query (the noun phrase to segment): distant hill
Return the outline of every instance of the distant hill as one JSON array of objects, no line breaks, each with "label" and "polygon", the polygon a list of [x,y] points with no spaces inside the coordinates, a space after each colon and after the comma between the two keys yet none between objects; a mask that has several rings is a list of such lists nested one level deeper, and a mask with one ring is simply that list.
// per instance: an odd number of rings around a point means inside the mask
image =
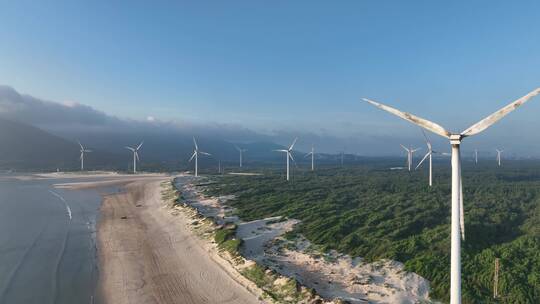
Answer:
[{"label": "distant hill", "polygon": [[[141,168],[144,168],[145,164],[153,167],[158,166],[165,166],[171,169],[180,169],[192,166],[187,162],[194,151],[193,136],[182,133],[162,133],[151,130],[145,132],[139,132],[97,133],[83,132],[76,137],[92,148],[123,156],[122,165],[129,159],[130,152],[124,147],[138,145],[141,141],[145,141],[139,153],[141,160]],[[253,162],[274,162],[282,159],[282,155],[272,150],[285,148],[283,146],[270,142],[236,143],[222,139],[217,136],[206,135],[196,138],[200,150],[211,154],[210,158],[206,156],[201,157],[200,167],[216,166],[218,161],[233,163],[238,161],[239,153],[235,146],[249,150],[243,154],[245,164]],[[74,141],[76,140],[71,132],[57,134],[62,137]]]},{"label": "distant hill", "polygon": [[[0,118],[0,169],[31,170],[54,170],[59,169],[65,171],[78,170],[80,166],[78,140],[94,152],[87,154],[85,161],[85,169],[90,170],[106,169],[111,170],[131,170],[132,162],[132,154],[124,146],[135,146],[144,140],[144,144],[139,153],[140,157],[139,169],[149,171],[184,170],[193,166],[188,161],[194,151],[193,137],[184,133],[161,133],[150,130],[136,134],[135,132],[96,132],[67,130],[60,132],[48,131],[21,122]],[[212,154],[212,156],[201,156],[199,164],[201,168],[210,168],[217,167],[218,160],[230,166],[238,164],[239,154],[235,146],[248,150],[242,155],[245,166],[267,164],[282,164],[285,159],[285,155],[274,150],[287,148],[275,143],[262,141],[247,143],[236,143],[221,139],[217,136],[208,135],[198,137],[197,140],[200,150]],[[339,164],[340,155],[324,154],[316,154],[317,162],[322,162],[328,164]],[[304,157],[306,152],[300,151],[294,151],[293,155],[297,163],[309,163],[309,159]],[[345,162],[349,162],[355,159],[354,155],[346,154],[344,158]]]},{"label": "distant hill", "polygon": [[[5,119],[0,119],[0,168],[6,170],[10,169],[21,170],[56,170],[57,168],[61,170],[74,170],[79,168],[80,164],[79,158],[80,152],[79,144],[67,140],[30,125]],[[101,169],[111,165],[119,159],[116,156],[98,151],[94,151],[93,153],[89,153],[85,160],[86,168]]]}]

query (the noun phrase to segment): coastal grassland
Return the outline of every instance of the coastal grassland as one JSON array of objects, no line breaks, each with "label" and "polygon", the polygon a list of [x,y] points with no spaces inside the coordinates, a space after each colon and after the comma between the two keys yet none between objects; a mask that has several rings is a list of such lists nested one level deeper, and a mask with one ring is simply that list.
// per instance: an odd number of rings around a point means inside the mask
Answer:
[{"label": "coastal grassland", "polygon": [[220,249],[228,252],[235,258],[239,258],[239,249],[242,243],[242,240],[236,238],[236,232],[237,226],[233,224],[230,224],[215,230],[214,239]]},{"label": "coastal grassland", "polygon": [[[229,202],[244,221],[275,216],[282,216],[302,220],[293,233],[300,233],[323,250],[335,249],[353,256],[361,256],[368,260],[391,259],[405,263],[406,270],[417,273],[431,281],[431,298],[447,301],[449,297],[450,211],[450,169],[448,164],[436,162],[434,187],[428,188],[426,172],[391,171],[380,166],[363,165],[339,169],[325,169],[314,172],[296,170],[291,182],[286,182],[280,173],[272,173],[261,176],[228,176],[214,177],[214,182],[206,187],[208,195],[234,195],[235,199]],[[479,165],[465,164],[463,171],[466,240],[462,245],[463,303],[540,303],[540,212],[540,162],[524,162],[507,162],[503,168],[497,168],[492,164]],[[494,258],[500,258],[499,299],[493,300]]]},{"label": "coastal grassland", "polygon": [[244,276],[253,282],[265,292],[265,297],[277,303],[293,304],[294,303],[307,303],[306,299],[310,299],[314,297],[315,292],[299,285],[295,279],[290,278],[286,278],[277,274],[276,273],[257,264],[244,268],[241,272]]}]

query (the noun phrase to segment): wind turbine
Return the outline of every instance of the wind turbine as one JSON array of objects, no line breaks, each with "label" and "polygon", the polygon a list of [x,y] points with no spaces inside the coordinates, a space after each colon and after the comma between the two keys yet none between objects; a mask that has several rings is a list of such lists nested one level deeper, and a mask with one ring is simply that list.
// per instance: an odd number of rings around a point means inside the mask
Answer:
[{"label": "wind turbine", "polygon": [[540,88],[538,88],[497,111],[460,133],[453,133],[448,131],[441,126],[433,122],[379,103],[368,99],[363,100],[381,109],[391,113],[399,117],[422,127],[434,133],[449,139],[452,147],[452,199],[451,222],[451,266],[450,299],[451,304],[461,304],[461,259],[460,252],[461,248],[460,231],[461,237],[464,241],[464,226],[463,207],[462,190],[461,169],[460,146],[464,138],[480,133],[529,100],[540,93]]},{"label": "wind turbine", "polygon": [[432,150],[432,145],[430,141],[425,133],[423,129],[422,128],[422,132],[426,141],[426,144],[428,148],[428,151],[416,167],[415,169],[416,171],[429,156],[429,185],[431,188],[432,184],[432,175],[433,177],[432,170],[432,158],[433,154],[435,154],[450,155],[447,153],[443,153],[436,151]]},{"label": "wind turbine", "polygon": [[189,160],[190,163],[195,157],[195,177],[198,177],[198,155],[201,154],[205,155],[210,156],[211,154],[199,150],[197,143],[194,137],[193,138],[194,146],[194,150],[193,154]]},{"label": "wind turbine", "polygon": [[139,161],[139,157],[138,152],[141,147],[142,147],[143,143],[142,141],[136,148],[131,147],[127,146],[125,147],[133,152],[133,173],[136,173],[137,171],[136,169],[137,161]]},{"label": "wind turbine", "polygon": [[312,144],[312,147],[311,152],[308,153],[304,156],[307,157],[311,155],[311,171],[314,171],[314,147]]},{"label": "wind turbine", "polygon": [[289,171],[290,173],[289,159],[293,160],[294,162],[294,159],[292,155],[292,151],[294,146],[297,141],[298,138],[296,137],[288,149],[274,150],[274,151],[278,152],[282,152],[286,153],[286,159],[287,173],[286,180],[289,181],[290,177]]},{"label": "wind turbine", "polygon": [[422,148],[413,149],[412,147],[408,148],[401,144],[400,146],[407,152],[407,160],[408,170],[411,171],[411,169],[413,161],[413,153],[421,149]]},{"label": "wind turbine", "polygon": [[239,152],[239,167],[242,167],[243,155],[243,153],[249,151],[246,149],[242,149],[237,146],[235,146],[236,148]]},{"label": "wind turbine", "polygon": [[478,162],[478,149],[475,149],[475,164],[479,163]]},{"label": "wind turbine", "polygon": [[84,171],[84,153],[88,153],[92,152],[92,150],[86,149],[83,146],[79,141],[78,143],[80,147],[80,153],[81,167],[81,171]]},{"label": "wind turbine", "polygon": [[500,168],[501,164],[501,155],[503,151],[504,153],[504,150],[502,150],[496,149],[497,155],[497,159],[498,165]]}]

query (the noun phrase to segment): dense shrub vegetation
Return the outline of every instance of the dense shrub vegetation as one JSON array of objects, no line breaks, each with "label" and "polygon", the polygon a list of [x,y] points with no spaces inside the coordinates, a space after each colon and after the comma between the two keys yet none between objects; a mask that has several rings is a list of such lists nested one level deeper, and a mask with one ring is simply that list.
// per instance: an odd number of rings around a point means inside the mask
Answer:
[{"label": "dense shrub vegetation", "polygon": [[[280,172],[274,171],[261,176],[220,176],[208,189],[209,194],[236,194],[236,199],[231,202],[241,217],[246,220],[279,215],[303,220],[296,230],[324,249],[333,249],[372,260],[388,258],[404,262],[408,270],[418,273],[431,281],[432,298],[448,301],[449,280],[450,228],[450,169],[447,163],[436,163],[434,186],[430,189],[427,185],[427,174],[423,172],[391,171],[380,164],[356,166],[340,169],[322,169],[313,173],[297,169],[291,182],[287,183]],[[464,303],[540,303],[540,163],[528,162],[507,162],[504,168],[496,168],[490,164],[477,167],[469,163],[464,166],[464,198],[466,229],[466,241],[462,244],[463,286]],[[500,258],[499,299],[493,301],[494,258]]]}]

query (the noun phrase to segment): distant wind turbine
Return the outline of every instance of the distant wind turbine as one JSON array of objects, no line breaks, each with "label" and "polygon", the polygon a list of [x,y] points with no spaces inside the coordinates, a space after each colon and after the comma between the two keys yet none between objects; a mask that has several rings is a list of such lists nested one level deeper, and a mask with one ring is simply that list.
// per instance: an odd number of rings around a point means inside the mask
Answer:
[{"label": "distant wind turbine", "polygon": [[198,155],[200,154],[210,156],[211,154],[199,150],[197,143],[194,137],[193,138],[194,146],[194,150],[193,154],[189,160],[190,163],[195,157],[195,177],[198,177]]},{"label": "distant wind turbine", "polygon": [[451,154],[435,151],[432,149],[432,145],[429,139],[425,133],[423,129],[422,128],[422,132],[426,141],[426,144],[428,148],[428,151],[419,163],[415,169],[416,170],[420,167],[425,160],[429,157],[429,185],[431,188],[432,184],[432,175],[433,177],[432,168],[432,158],[433,154],[436,154],[449,155]]},{"label": "distant wind turbine", "polygon": [[478,151],[479,150],[475,149],[475,164],[479,163],[478,162]]},{"label": "distant wind turbine", "polygon": [[133,173],[136,173],[137,171],[137,161],[139,161],[139,157],[138,152],[141,147],[142,147],[143,143],[142,141],[136,148],[131,147],[127,146],[125,148],[132,151],[133,155]]},{"label": "distant wind turbine", "polygon": [[501,164],[501,155],[503,151],[504,153],[504,150],[502,150],[496,149],[497,155],[497,159],[498,165],[500,168]]},{"label": "distant wind turbine", "polygon": [[242,149],[237,146],[235,146],[236,148],[239,152],[239,167],[242,167],[243,161],[243,153],[249,151],[246,149]]},{"label": "distant wind turbine", "polygon": [[414,149],[412,147],[408,148],[401,144],[400,146],[407,152],[407,159],[408,171],[411,171],[411,169],[413,165],[413,156],[414,152],[415,152],[421,149],[422,148],[418,148]]},{"label": "distant wind turbine", "polygon": [[277,150],[273,150],[277,152],[282,152],[286,153],[286,159],[287,173],[286,180],[289,181],[290,177],[290,165],[289,160],[290,158],[293,162],[294,160],[294,159],[292,155],[293,148],[298,138],[295,138],[291,145],[290,145],[288,149]]},{"label": "distant wind turbine", "polygon": [[92,152],[92,150],[86,149],[83,146],[79,141],[78,143],[80,147],[80,153],[81,167],[81,171],[84,171],[84,153],[88,153]]},{"label": "distant wind turbine", "polygon": [[461,304],[461,258],[460,254],[461,248],[460,231],[464,241],[464,224],[462,190],[461,167],[460,146],[464,138],[480,133],[529,100],[540,93],[540,87],[531,92],[492,114],[460,133],[453,133],[448,131],[441,126],[433,122],[379,103],[368,99],[363,100],[381,109],[391,113],[399,117],[422,127],[434,133],[449,139],[452,147],[452,199],[451,222],[451,267],[450,300],[451,304]]},{"label": "distant wind turbine", "polygon": [[311,152],[308,153],[304,156],[307,157],[311,155],[311,171],[314,171],[314,147],[312,144],[312,147]]}]

